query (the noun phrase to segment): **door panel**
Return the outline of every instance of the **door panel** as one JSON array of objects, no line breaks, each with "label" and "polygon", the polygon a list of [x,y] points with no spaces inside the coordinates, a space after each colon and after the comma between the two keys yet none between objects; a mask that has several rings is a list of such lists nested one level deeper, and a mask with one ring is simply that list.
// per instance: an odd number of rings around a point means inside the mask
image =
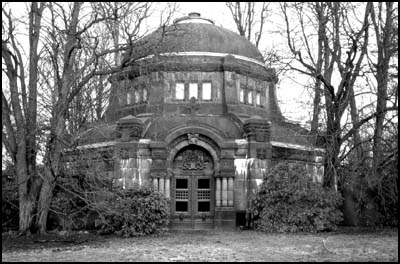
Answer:
[{"label": "door panel", "polygon": [[207,229],[213,227],[214,194],[212,190],[214,189],[213,174],[213,167],[212,160],[204,149],[198,147],[185,149],[175,157],[173,173],[174,177],[172,180],[172,210],[171,227],[179,229]]},{"label": "door panel", "polygon": [[189,179],[187,178],[176,178],[175,181],[175,187],[176,185],[175,194],[175,211],[181,213],[186,213],[188,214],[190,210],[189,207],[190,203],[189,194],[189,190],[192,188],[189,188]]}]

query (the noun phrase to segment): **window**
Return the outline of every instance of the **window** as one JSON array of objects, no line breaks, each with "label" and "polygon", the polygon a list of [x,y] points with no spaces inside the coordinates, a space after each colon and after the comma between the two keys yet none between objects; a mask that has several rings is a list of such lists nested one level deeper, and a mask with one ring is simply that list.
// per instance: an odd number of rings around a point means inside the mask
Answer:
[{"label": "window", "polygon": [[184,87],[184,83],[176,83],[175,94],[175,99],[180,100],[184,100],[185,96],[184,89],[185,91]]},{"label": "window", "polygon": [[134,93],[134,103],[139,103],[140,101],[140,95],[138,90],[135,90]]},{"label": "window", "polygon": [[247,102],[248,104],[252,104],[253,102],[252,98],[253,94],[254,93],[250,90],[249,89],[247,96]]},{"label": "window", "polygon": [[189,86],[189,99],[192,99],[190,98],[195,97],[197,100],[198,98],[198,84],[196,83],[190,83]]},{"label": "window", "polygon": [[148,98],[147,97],[147,89],[143,89],[143,101],[146,102],[147,102]]},{"label": "window", "polygon": [[188,210],[188,201],[189,197],[188,186],[188,179],[180,178],[176,178],[176,182],[175,199],[175,211],[178,212],[187,212]]},{"label": "window", "polygon": [[261,105],[261,92],[257,91],[256,94],[256,105]]},{"label": "window", "polygon": [[244,103],[244,90],[242,87],[240,90],[240,96],[239,94],[240,98],[240,102],[243,103]]},{"label": "window", "polygon": [[188,187],[188,179],[184,179],[178,178],[176,180],[176,189],[187,189]]},{"label": "window", "polygon": [[127,105],[130,105],[132,102],[132,97],[131,92],[128,92],[127,95],[127,103],[126,101]]},{"label": "window", "polygon": [[198,211],[201,212],[209,212],[210,210],[210,195],[211,197],[210,188],[210,179],[208,178],[206,179],[198,179],[198,192],[197,196],[198,206]]},{"label": "window", "polygon": [[207,177],[207,179],[198,179],[198,189],[210,189],[210,181]]},{"label": "window", "polygon": [[202,86],[202,100],[211,100],[211,83],[203,83]]}]

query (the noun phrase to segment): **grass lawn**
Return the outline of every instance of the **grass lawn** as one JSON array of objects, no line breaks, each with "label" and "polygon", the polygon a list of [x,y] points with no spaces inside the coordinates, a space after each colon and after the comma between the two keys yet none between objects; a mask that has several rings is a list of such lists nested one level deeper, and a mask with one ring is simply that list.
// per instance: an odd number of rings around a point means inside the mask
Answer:
[{"label": "grass lawn", "polygon": [[[86,261],[90,262],[107,261],[393,261],[398,262],[398,229],[381,229],[373,230],[342,228],[337,232],[314,234],[292,234],[262,233],[254,231],[194,231],[186,232],[180,231],[168,232],[164,235],[133,238],[121,238],[113,236],[98,236],[91,234],[77,234],[62,237],[53,235],[44,236],[18,237],[2,234],[2,261]],[[323,242],[325,238],[325,247]]]}]

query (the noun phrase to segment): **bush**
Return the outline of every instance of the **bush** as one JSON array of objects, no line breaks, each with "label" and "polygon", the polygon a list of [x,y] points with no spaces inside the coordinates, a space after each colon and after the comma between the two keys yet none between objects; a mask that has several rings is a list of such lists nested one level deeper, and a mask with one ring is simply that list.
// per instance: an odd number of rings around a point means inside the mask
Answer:
[{"label": "bush", "polygon": [[47,224],[47,229],[50,230],[59,229],[67,231],[76,230],[94,229],[94,226],[90,226],[88,217],[90,217],[94,212],[90,210],[88,204],[78,197],[75,196],[70,193],[58,191],[54,196],[51,205],[51,209],[49,213]]},{"label": "bush", "polygon": [[397,160],[383,169],[379,175],[374,175],[372,168],[368,167],[369,166],[361,167],[349,166],[341,168],[340,173],[341,177],[345,178],[341,175],[347,175],[345,183],[347,189],[354,197],[355,206],[354,210],[358,219],[359,225],[364,226],[398,226],[398,177]]},{"label": "bush", "polygon": [[18,188],[17,183],[13,175],[8,175],[7,172],[3,172],[2,183],[2,232],[14,230],[18,230],[19,224],[19,207],[18,192]]},{"label": "bush", "polygon": [[321,184],[313,182],[311,178],[307,176],[306,170],[304,166],[297,164],[288,165],[287,163],[280,163],[271,169],[270,173],[265,177],[261,186],[255,197],[251,202],[250,211],[254,216],[256,229],[260,231],[269,232],[296,232],[300,231],[311,232],[315,232],[335,230],[338,223],[342,221],[342,214],[339,208],[343,200],[340,194],[330,189],[324,189]]},{"label": "bush", "polygon": [[113,196],[104,201],[102,208],[101,218],[97,221],[96,225],[103,234],[115,233],[124,237],[139,236],[160,233],[168,223],[169,213],[169,202],[162,194],[154,190],[150,187],[137,185],[130,189],[117,191]]}]

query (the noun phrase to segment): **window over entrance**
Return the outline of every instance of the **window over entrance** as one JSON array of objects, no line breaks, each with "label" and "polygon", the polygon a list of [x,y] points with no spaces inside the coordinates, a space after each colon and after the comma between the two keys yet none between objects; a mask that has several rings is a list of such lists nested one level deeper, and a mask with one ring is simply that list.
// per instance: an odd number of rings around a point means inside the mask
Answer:
[{"label": "window over entrance", "polygon": [[180,81],[175,83],[175,90],[174,99],[177,100],[182,100],[189,101],[193,96],[196,100],[207,101],[211,101],[212,99],[212,83],[211,81],[199,82],[188,82]]},{"label": "window over entrance", "polygon": [[198,99],[198,84],[196,83],[190,83],[189,86],[189,98],[190,100],[193,96],[196,99]]},{"label": "window over entrance", "polygon": [[211,83],[209,82],[207,82],[202,84],[202,100],[211,100]]},{"label": "window over entrance", "polygon": [[185,98],[184,87],[184,83],[176,83],[175,92],[175,99],[178,100],[184,100]]}]

